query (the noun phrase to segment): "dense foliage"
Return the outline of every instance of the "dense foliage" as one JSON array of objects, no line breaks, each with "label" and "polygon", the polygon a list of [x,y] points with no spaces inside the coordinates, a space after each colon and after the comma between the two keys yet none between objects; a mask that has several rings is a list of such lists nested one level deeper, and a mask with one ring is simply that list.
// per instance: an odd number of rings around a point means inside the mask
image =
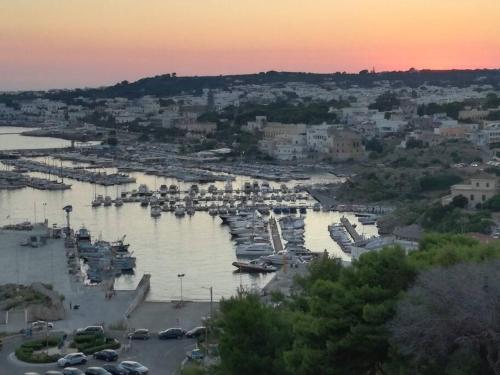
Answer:
[{"label": "dense foliage", "polygon": [[[310,265],[310,274],[297,280],[298,291],[278,305],[268,305],[261,302],[258,297],[250,293],[243,293],[222,302],[217,324],[220,343],[221,363],[216,372],[223,374],[233,373],[252,374],[404,374],[422,373],[465,374],[470,373],[493,374],[494,361],[489,361],[480,349],[482,344],[494,355],[494,341],[499,339],[498,331],[487,318],[497,304],[467,304],[471,308],[465,312],[461,307],[468,299],[487,300],[490,291],[482,294],[477,291],[482,275],[488,275],[489,284],[497,293],[500,277],[495,267],[486,266],[484,261],[500,258],[500,246],[482,245],[468,237],[453,235],[428,235],[421,243],[420,250],[406,255],[404,251],[395,247],[365,254],[350,267],[342,267],[338,261],[324,256]],[[496,330],[483,340],[477,337],[478,346],[449,346],[465,334],[472,340],[490,327]],[[427,319],[440,319],[439,313],[450,317],[450,324],[435,320],[429,325]],[[470,319],[470,330],[459,321],[463,317]],[[464,283],[460,273],[465,273],[472,284]],[[473,320],[480,320],[481,326],[473,326]],[[414,312],[407,307],[419,304]],[[437,344],[440,350],[430,350]],[[481,315],[473,318],[475,311]],[[469,262],[472,266],[460,266]],[[415,333],[407,334],[409,328]],[[416,301],[414,295],[421,296]]]}]

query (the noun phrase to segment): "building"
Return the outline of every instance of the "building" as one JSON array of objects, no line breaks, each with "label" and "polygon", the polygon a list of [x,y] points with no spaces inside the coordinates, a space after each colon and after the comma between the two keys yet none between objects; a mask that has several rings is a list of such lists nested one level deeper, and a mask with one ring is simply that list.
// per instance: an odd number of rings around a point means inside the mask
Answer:
[{"label": "building", "polygon": [[498,178],[495,176],[484,173],[479,173],[470,179],[470,184],[458,184],[451,186],[450,190],[451,190],[450,194],[441,199],[441,203],[444,205],[451,203],[455,197],[460,196],[467,198],[469,208],[475,208],[478,204],[482,204],[494,196],[499,193]]},{"label": "building", "polygon": [[364,158],[365,152],[361,137],[357,134],[351,131],[343,130],[342,131],[329,129],[329,138],[328,155],[335,161],[358,160]]},{"label": "building", "polygon": [[305,135],[307,126],[304,124],[285,124],[281,123],[271,122],[272,123],[267,123],[263,129],[264,133],[264,139],[268,139],[276,137],[283,135],[298,135],[302,134]]},{"label": "building", "polygon": [[329,151],[330,138],[329,131],[332,127],[332,125],[320,125],[316,126],[311,126],[307,127],[306,132],[307,151],[326,155]]}]

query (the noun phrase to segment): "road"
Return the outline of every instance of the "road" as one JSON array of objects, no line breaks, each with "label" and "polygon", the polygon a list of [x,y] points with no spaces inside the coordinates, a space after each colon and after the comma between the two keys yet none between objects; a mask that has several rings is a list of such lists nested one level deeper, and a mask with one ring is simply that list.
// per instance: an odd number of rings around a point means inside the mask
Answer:
[{"label": "road", "polygon": [[[166,340],[161,340],[154,337],[145,341],[132,341],[130,349],[120,351],[120,356],[118,361],[129,360],[137,361],[143,364],[150,369],[150,375],[164,375],[175,374],[179,369],[181,362],[185,358],[186,352],[196,347],[196,342],[194,339]],[[30,371],[34,371],[43,375],[45,371],[58,369],[55,364],[36,364],[32,365],[20,362],[15,359],[12,354],[17,346],[24,340],[20,337],[17,337],[4,340],[4,345],[2,351],[0,351],[0,375],[22,375],[26,372]],[[74,366],[83,370],[88,367],[93,366],[101,366],[106,362],[90,359],[86,365],[80,366]]]}]

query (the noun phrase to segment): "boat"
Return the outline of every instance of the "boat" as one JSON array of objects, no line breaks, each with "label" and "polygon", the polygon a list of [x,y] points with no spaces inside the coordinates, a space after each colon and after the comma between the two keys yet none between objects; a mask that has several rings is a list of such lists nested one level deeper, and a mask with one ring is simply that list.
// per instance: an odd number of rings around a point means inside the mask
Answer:
[{"label": "boat", "polygon": [[174,211],[175,216],[181,217],[185,215],[186,212],[184,206],[180,205],[177,205]]},{"label": "boat", "polygon": [[104,199],[103,204],[106,207],[108,207],[112,205],[112,200],[110,196],[106,196]]},{"label": "boat", "polygon": [[189,207],[186,209],[186,213],[190,216],[194,215],[196,211],[194,207]]},{"label": "boat", "polygon": [[149,189],[147,185],[143,184],[141,184],[138,188],[138,195],[142,196],[149,192]]},{"label": "boat", "polygon": [[313,211],[318,212],[321,210],[321,206],[319,202],[316,202],[313,206]]},{"label": "boat", "polygon": [[117,207],[119,207],[123,205],[123,203],[124,203],[122,198],[116,198],[114,204]]},{"label": "boat", "polygon": [[236,256],[260,256],[269,255],[274,253],[272,246],[268,243],[253,243],[249,244],[236,245]]},{"label": "boat", "polygon": [[277,268],[273,266],[257,260],[251,260],[253,261],[246,262],[236,261],[231,264],[236,267],[239,271],[248,272],[262,273],[273,272],[277,271]]},{"label": "boat", "polygon": [[140,200],[140,205],[143,207],[147,207],[149,203],[149,201],[147,197],[143,196]]},{"label": "boat", "polygon": [[163,184],[162,184],[159,189],[159,192],[162,197],[165,197],[168,192],[168,188],[167,185]]},{"label": "boat", "polygon": [[287,251],[279,251],[278,253],[265,256],[263,256],[259,259],[263,261],[263,262],[270,263],[276,265],[281,265],[279,266],[286,264],[297,263],[300,261],[299,257],[292,253]]},{"label": "boat", "polygon": [[161,216],[162,211],[160,206],[151,206],[150,211],[150,213],[151,217],[156,218]]},{"label": "boat", "polygon": [[228,179],[226,183],[224,188],[224,192],[228,193],[232,193],[233,191],[232,183],[230,179]]},{"label": "boat", "polygon": [[89,231],[83,226],[82,226],[75,235],[75,237],[77,244],[81,242],[91,242],[91,235]]}]

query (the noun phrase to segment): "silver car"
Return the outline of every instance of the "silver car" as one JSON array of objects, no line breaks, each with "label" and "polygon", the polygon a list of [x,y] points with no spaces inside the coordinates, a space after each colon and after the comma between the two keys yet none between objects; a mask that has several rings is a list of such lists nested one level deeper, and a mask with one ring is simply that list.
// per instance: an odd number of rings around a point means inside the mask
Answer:
[{"label": "silver car", "polygon": [[124,370],[127,374],[134,375],[145,375],[149,372],[148,368],[141,364],[137,362],[133,361],[122,361],[118,366],[119,369]]},{"label": "silver car", "polygon": [[57,365],[60,367],[67,367],[69,366],[83,364],[87,362],[87,357],[85,354],[78,352],[80,353],[71,353],[61,358],[57,361]]}]

